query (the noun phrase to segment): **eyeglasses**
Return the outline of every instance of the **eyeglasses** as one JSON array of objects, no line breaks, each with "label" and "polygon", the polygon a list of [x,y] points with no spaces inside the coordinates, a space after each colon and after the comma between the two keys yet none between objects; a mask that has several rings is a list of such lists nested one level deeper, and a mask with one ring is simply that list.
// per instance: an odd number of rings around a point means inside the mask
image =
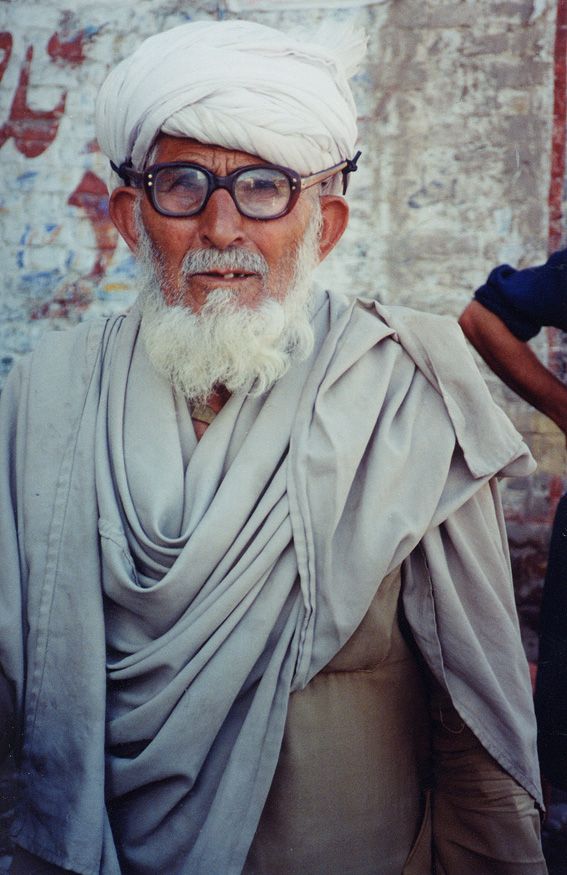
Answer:
[{"label": "eyeglasses", "polygon": [[260,164],[241,167],[227,176],[218,176],[208,169],[197,164],[186,162],[171,162],[155,164],[144,171],[136,171],[125,162],[118,168],[112,163],[113,168],[129,186],[143,187],[154,209],[162,215],[174,217],[187,217],[195,215],[204,209],[213,192],[218,188],[227,189],[239,211],[245,217],[266,220],[278,218],[290,212],[302,191],[321,182],[342,171],[343,175],[343,194],[347,189],[348,173],[357,170],[358,152],[354,159],[345,161],[317,173],[303,177],[286,167],[269,164]]}]

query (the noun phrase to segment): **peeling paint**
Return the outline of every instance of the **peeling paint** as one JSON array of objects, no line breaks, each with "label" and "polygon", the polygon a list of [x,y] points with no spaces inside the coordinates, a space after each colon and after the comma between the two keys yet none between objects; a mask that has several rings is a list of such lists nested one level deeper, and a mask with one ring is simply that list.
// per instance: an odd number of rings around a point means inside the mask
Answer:
[{"label": "peeling paint", "polygon": [[75,66],[82,64],[85,59],[84,49],[84,45],[87,35],[86,31],[82,31],[73,38],[65,41],[61,41],[59,34],[55,33],[51,36],[47,45],[47,51],[53,61],[62,61]]}]

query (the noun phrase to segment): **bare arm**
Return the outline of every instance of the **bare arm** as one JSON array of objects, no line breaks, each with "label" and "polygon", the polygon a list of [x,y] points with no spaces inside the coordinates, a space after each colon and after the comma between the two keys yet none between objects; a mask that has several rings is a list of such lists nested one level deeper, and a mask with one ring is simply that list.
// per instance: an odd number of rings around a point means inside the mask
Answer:
[{"label": "bare arm", "polygon": [[567,387],[546,368],[527,344],[514,336],[500,318],[477,301],[472,301],[460,317],[459,324],[468,339],[495,373],[511,388],[519,395],[551,419],[567,434]]}]

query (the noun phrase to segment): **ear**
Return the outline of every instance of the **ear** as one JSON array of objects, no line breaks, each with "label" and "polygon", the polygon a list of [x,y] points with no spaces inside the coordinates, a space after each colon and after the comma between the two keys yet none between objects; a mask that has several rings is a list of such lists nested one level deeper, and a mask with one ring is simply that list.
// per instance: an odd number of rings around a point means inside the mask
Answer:
[{"label": "ear", "polygon": [[132,251],[136,250],[138,239],[138,234],[134,217],[134,207],[139,194],[138,190],[131,187],[119,187],[112,192],[109,203],[109,210],[112,221],[127,244]]},{"label": "ear", "polygon": [[320,262],[324,259],[336,245],[347,227],[349,215],[349,208],[347,202],[343,197],[336,195],[326,195],[321,198],[322,220],[322,229],[320,239]]}]

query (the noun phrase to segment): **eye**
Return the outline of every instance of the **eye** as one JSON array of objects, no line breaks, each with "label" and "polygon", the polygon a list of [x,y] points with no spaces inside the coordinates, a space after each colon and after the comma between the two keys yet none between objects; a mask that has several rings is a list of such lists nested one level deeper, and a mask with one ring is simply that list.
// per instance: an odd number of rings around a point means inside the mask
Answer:
[{"label": "eye", "polygon": [[190,210],[201,204],[206,195],[208,185],[206,176],[196,168],[186,167],[166,167],[159,170],[155,180],[154,189],[156,199],[160,207],[173,212]]},{"label": "eye", "polygon": [[251,190],[258,194],[262,194],[275,195],[281,190],[282,183],[276,179],[256,178],[248,180]]},{"label": "eye", "polygon": [[290,183],[287,177],[281,171],[267,167],[259,167],[244,171],[238,178],[235,187],[235,192],[239,205],[244,209],[246,214],[258,218],[267,217],[278,214],[286,208],[290,195]]},{"label": "eye", "polygon": [[156,186],[158,186],[161,192],[166,193],[175,191],[188,193],[201,190],[206,180],[203,174],[196,170],[191,168],[165,168],[160,171],[156,180]]},{"label": "eye", "polygon": [[249,171],[241,176],[239,180],[239,185],[246,191],[259,197],[278,197],[282,195],[288,196],[289,190],[289,182],[287,178],[278,171],[267,169],[262,169],[255,171]]}]

